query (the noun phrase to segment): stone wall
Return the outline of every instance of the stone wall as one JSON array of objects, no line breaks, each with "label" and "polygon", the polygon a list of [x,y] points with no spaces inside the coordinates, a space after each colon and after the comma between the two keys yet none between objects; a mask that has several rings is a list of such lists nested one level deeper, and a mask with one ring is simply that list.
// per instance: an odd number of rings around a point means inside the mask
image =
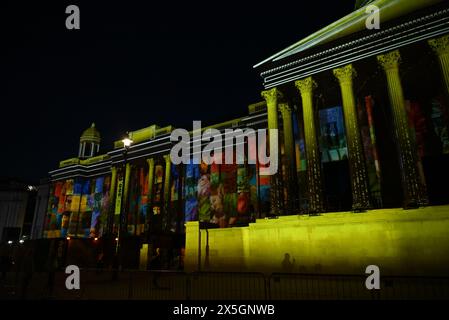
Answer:
[{"label": "stone wall", "polygon": [[[364,274],[367,265],[379,265],[382,275],[403,275],[440,276],[449,275],[449,205],[412,210],[392,209],[374,210],[363,213],[344,212],[340,213],[329,213],[318,216],[286,216],[275,219],[267,219],[259,220],[247,227],[224,229],[201,230],[201,271],[251,271],[268,273],[275,272],[325,273],[334,274]],[[199,239],[197,222],[188,222],[186,226],[186,250],[185,265],[186,271],[198,271],[198,243]],[[207,255],[207,241],[209,247]]]}]

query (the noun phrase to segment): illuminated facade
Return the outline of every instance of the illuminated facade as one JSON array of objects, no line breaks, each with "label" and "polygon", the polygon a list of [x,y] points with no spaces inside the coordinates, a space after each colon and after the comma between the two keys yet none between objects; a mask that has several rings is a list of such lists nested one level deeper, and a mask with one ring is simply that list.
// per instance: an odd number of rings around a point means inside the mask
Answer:
[{"label": "illuminated facade", "polygon": [[[442,179],[435,178],[436,172],[447,178],[447,168],[443,163],[447,160],[449,140],[448,131],[448,27],[448,8],[444,1],[419,1],[379,0],[375,1],[358,1],[356,6],[361,8],[256,65],[264,81],[264,95],[274,120],[277,110],[282,113],[284,104],[296,105],[304,121],[306,170],[306,201],[311,212],[323,212],[336,206],[328,196],[345,197],[342,193],[335,193],[331,186],[340,168],[330,169],[326,162],[347,160],[352,211],[361,211],[372,208],[393,207],[415,208],[432,204],[448,203],[449,194],[439,191]],[[381,24],[379,30],[366,28],[367,13],[365,5],[369,4],[377,6]],[[394,191],[401,188],[401,195]],[[402,203],[396,200],[402,197]]]},{"label": "illuminated facade", "polygon": [[[449,190],[446,186],[449,179],[449,107],[449,6],[447,1],[435,0],[359,0],[354,12],[281,51],[254,66],[263,79],[264,90],[262,96],[266,102],[268,127],[282,129],[284,175],[271,178],[271,206],[274,213],[288,213],[290,208],[309,215],[280,216],[276,219],[260,219],[244,228],[202,230],[193,222],[186,225],[186,270],[238,271],[361,274],[370,263],[380,266],[383,274],[448,275],[449,251],[447,232],[449,225]],[[367,29],[367,4],[379,7],[380,29]],[[293,113],[293,128],[289,127],[290,109]],[[289,271],[282,268],[283,264],[292,266]],[[292,130],[295,143],[290,143]],[[293,177],[287,172],[298,172]]]},{"label": "illuminated facade", "polygon": [[[434,0],[380,0],[368,2],[379,7],[382,20],[381,30],[366,30],[365,25],[366,14],[362,8],[256,65],[264,80],[263,101],[249,106],[249,115],[214,126],[220,132],[228,128],[279,129],[280,172],[272,176],[260,175],[260,165],[205,165],[173,165],[169,155],[172,145],[170,135],[174,128],[170,126],[161,128],[155,125],[129,133],[133,143],[126,155],[121,141],[116,141],[113,150],[99,156],[101,136],[94,125],[83,133],[77,158],[61,161],[59,169],[49,172],[52,181],[44,233],[45,238],[77,237],[94,238],[119,234],[120,225],[125,226],[128,235],[156,247],[184,246],[183,240],[187,231],[186,245],[189,263],[193,264],[202,250],[198,250],[199,227],[206,229],[221,229],[240,226],[246,228],[258,219],[275,216],[343,211],[356,211],[400,207],[411,209],[434,204],[445,204],[449,202],[448,188],[441,189],[439,183],[448,177],[449,137],[448,131],[449,119],[448,99],[449,93],[449,8],[446,2]],[[257,146],[246,141],[248,156]]]},{"label": "illuminated facade", "polygon": [[[122,141],[116,141],[113,150],[105,154],[97,155],[101,139],[99,131],[93,125],[82,134],[80,141],[79,157],[61,161],[59,169],[50,172],[51,181],[47,215],[43,233],[44,238],[96,239],[105,238],[114,239],[120,235],[130,239],[137,239],[141,244],[149,243],[153,249],[160,248],[181,250],[184,246],[185,231],[184,224],[190,221],[200,221],[206,226],[212,228],[222,228],[246,225],[270,211],[270,189],[269,178],[259,175],[259,165],[245,163],[240,165],[172,164],[169,153],[175,142],[170,142],[170,135],[173,130],[171,126],[160,128],[155,125],[129,133],[129,137],[133,142],[126,154]],[[266,124],[266,115],[264,111],[264,103],[249,106],[250,115],[214,126],[217,130],[245,128],[264,128]],[[246,147],[252,149],[257,147],[246,142]]]}]

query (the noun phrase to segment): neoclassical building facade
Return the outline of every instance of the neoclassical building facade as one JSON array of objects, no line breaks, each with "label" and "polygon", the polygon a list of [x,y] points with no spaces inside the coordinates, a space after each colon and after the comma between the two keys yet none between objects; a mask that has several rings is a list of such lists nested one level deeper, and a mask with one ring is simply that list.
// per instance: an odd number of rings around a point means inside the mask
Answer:
[{"label": "neoclassical building facade", "polygon": [[[332,155],[334,151],[344,146],[344,157],[348,164],[349,190],[352,199],[351,210],[358,211],[382,207],[401,206],[408,208],[415,208],[433,203],[443,203],[449,195],[435,190],[443,180],[429,178],[439,170],[441,175],[447,177],[447,171],[442,163],[448,160],[447,108],[448,86],[447,64],[448,50],[448,5],[441,1],[365,1],[360,5],[376,5],[379,9],[380,29],[369,30],[365,24],[368,14],[364,7],[263,61],[255,66],[262,76],[266,90],[261,93],[267,103],[268,124],[273,128],[283,127],[287,157],[294,158],[293,144],[287,144],[288,123],[278,127],[277,118],[280,112],[284,118],[285,108],[295,107],[302,121],[305,145],[306,173],[303,177],[306,182],[304,195],[310,212],[325,212],[326,208],[333,207],[326,199],[329,195],[329,182],[326,189],[326,178],[323,174],[323,163],[342,159],[341,153]],[[340,114],[333,118],[323,119],[324,111],[334,107],[341,109]],[[342,132],[345,137],[335,144],[322,138],[334,137]],[[388,185],[400,185],[401,192],[392,192],[393,198],[385,193],[391,193]],[[399,169],[391,175],[382,172],[384,167],[395,167]],[[396,147],[384,146],[386,140],[393,143]],[[432,184],[430,193],[427,184]]]},{"label": "neoclassical building facade", "polygon": [[[209,127],[222,132],[226,129],[278,129],[280,171],[274,176],[261,175],[261,163],[250,164],[248,158],[257,144],[248,140],[244,141],[247,152],[245,164],[200,164],[174,165],[170,158],[172,126],[160,128],[156,124],[130,133],[131,146],[124,146],[121,139],[115,142],[113,149],[100,154],[101,136],[94,124],[81,135],[78,157],[62,161],[58,169],[50,172],[51,184],[47,215],[43,233],[45,238],[78,238],[95,239],[107,236],[113,239],[128,237],[155,248],[182,251],[188,269],[217,268],[221,265],[256,270],[258,266],[266,266],[266,255],[255,248],[268,239],[249,236],[254,228],[269,228],[270,223],[279,223],[275,229],[284,224],[279,216],[320,216],[327,212],[369,212],[375,209],[399,208],[414,209],[449,203],[448,188],[440,187],[449,177],[447,165],[449,158],[449,7],[447,2],[435,0],[379,0],[375,1],[358,1],[358,8],[349,15],[254,66],[263,78],[262,101],[248,106],[248,115]],[[377,5],[381,19],[380,29],[368,30],[365,25],[367,4]],[[279,240],[268,253],[282,256],[285,246],[280,244],[295,240],[300,232],[290,230],[288,239]],[[305,265],[317,263],[309,256],[304,256]],[[333,259],[319,263],[333,265]]]}]

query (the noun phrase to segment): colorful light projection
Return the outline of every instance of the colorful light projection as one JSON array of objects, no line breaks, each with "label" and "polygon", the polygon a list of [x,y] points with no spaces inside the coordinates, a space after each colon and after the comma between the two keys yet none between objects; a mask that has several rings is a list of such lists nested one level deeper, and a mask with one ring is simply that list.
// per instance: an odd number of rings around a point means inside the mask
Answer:
[{"label": "colorful light projection", "polygon": [[380,182],[381,176],[380,166],[376,142],[375,125],[374,123],[373,108],[375,108],[375,101],[371,96],[367,96],[363,101],[359,101],[357,108],[359,127],[363,144],[365,160],[369,183],[369,189],[373,200],[377,199],[381,199],[381,186]]},{"label": "colorful light projection", "polygon": [[449,154],[449,110],[442,97],[432,99],[431,104],[431,116],[433,128],[435,134],[438,138],[441,145],[441,154]]},{"label": "colorful light projection", "polygon": [[49,238],[59,238],[69,236],[74,236],[86,238],[90,237],[94,238],[102,235],[104,226],[105,226],[109,208],[110,177],[106,176],[88,180],[76,179],[70,179],[53,183],[50,189],[50,199],[48,208],[46,224],[44,232],[44,237]]},{"label": "colorful light projection", "polygon": [[449,111],[447,106],[443,97],[437,97],[423,103],[416,101],[405,100],[405,105],[407,113],[411,135],[416,145],[419,158],[421,159],[426,156],[432,156],[444,154],[449,154]]},{"label": "colorful light projection", "polygon": [[[254,165],[220,164],[215,163],[210,165],[203,163],[199,165],[193,164],[189,164],[185,166],[185,182],[184,191],[185,221],[198,221],[221,228],[231,227],[248,223],[259,209],[260,181],[264,182],[263,191],[269,191],[269,176],[262,179],[258,178],[257,170],[258,166]],[[269,201],[269,192],[264,192],[267,193],[266,197],[263,201]]]},{"label": "colorful light projection", "polygon": [[322,162],[339,161],[347,158],[348,154],[343,115],[342,109],[341,105],[336,107],[320,110],[319,114],[320,122],[320,128],[321,136],[320,147],[322,155]]},{"label": "colorful light projection", "polygon": [[170,232],[176,232],[180,231],[182,225],[184,214],[182,207],[183,191],[183,179],[182,175],[183,167],[172,164],[171,167],[171,178],[170,191],[169,214],[168,223]]},{"label": "colorful light projection", "polygon": [[307,166],[306,158],[305,143],[304,130],[303,126],[300,126],[300,121],[302,124],[302,116],[300,120],[295,112],[292,114],[293,124],[293,132],[295,139],[295,147],[296,165],[297,171],[306,171],[306,164]]},{"label": "colorful light projection", "polygon": [[149,200],[149,195],[148,170],[146,165],[141,166],[132,168],[129,192],[127,216],[128,226],[128,233],[131,235],[142,235],[145,231],[145,226],[147,219]]}]

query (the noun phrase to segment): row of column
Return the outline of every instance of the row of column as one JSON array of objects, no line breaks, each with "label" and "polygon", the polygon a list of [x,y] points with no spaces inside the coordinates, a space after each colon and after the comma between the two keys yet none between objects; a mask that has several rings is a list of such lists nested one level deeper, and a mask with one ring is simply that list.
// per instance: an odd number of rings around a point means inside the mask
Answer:
[{"label": "row of column", "polygon": [[[404,96],[399,71],[401,59],[400,52],[396,50],[376,57],[379,63],[385,71],[388,87],[389,98],[393,116],[404,192],[404,207],[414,207],[427,204],[426,190],[418,178],[417,159],[415,147],[412,142],[408,128]],[[333,73],[340,85],[345,123],[353,202],[352,209],[356,211],[364,210],[370,207],[367,175],[363,153],[363,147],[359,130],[353,86],[353,81],[357,74],[354,66],[350,64],[343,67],[334,69]],[[278,110],[282,114],[284,150],[286,160],[285,181],[287,192],[286,206],[282,206],[283,196],[281,180],[279,173],[270,177],[271,186],[271,213],[276,215],[290,212],[294,210],[293,201],[297,192],[294,143],[291,107],[286,103],[278,103],[284,97],[276,87],[262,92],[262,97],[267,101],[268,129],[278,129]],[[321,166],[321,159],[318,141],[315,115],[313,103],[313,93],[317,85],[312,76],[294,82],[301,96],[306,150],[307,168],[307,199],[310,213],[318,213],[325,211]],[[449,35],[436,39],[430,40],[429,44],[437,55],[442,71],[446,91],[449,95]],[[167,210],[169,200],[171,167],[170,156],[165,155],[164,205]],[[154,159],[148,159],[149,175],[149,193],[151,198],[154,178]],[[128,195],[131,164],[126,165],[123,195],[126,200]],[[115,199],[117,168],[112,167],[111,199]]]},{"label": "row of column", "polygon": [[[90,142],[84,141],[85,142],[80,142],[78,158],[85,158],[92,157],[98,154],[100,146],[99,144],[94,142]],[[86,152],[87,147],[89,147],[89,152]]]},{"label": "row of column", "polygon": [[[399,70],[401,60],[400,51],[396,50],[376,57],[378,62],[383,69],[387,79],[389,99],[391,105],[399,158],[404,196],[404,208],[412,208],[428,204],[427,193],[423,184],[419,179],[417,164],[417,154],[409,132],[405,102]],[[333,73],[340,85],[345,123],[353,203],[351,208],[355,211],[362,211],[370,208],[370,201],[367,175],[362,143],[358,123],[355,98],[353,90],[353,81],[357,74],[354,65],[350,64],[343,67],[334,69]],[[295,86],[299,91],[302,103],[307,164],[307,199],[310,213],[318,213],[325,211],[321,166],[321,158],[318,141],[316,123],[313,101],[313,92],[317,85],[312,76],[295,82]],[[285,176],[289,198],[295,192],[291,177],[296,177],[294,146],[291,119],[291,108],[286,104],[277,102],[283,96],[276,87],[262,92],[262,97],[267,101],[268,129],[278,129],[278,109],[283,118],[284,144],[287,170]],[[444,80],[446,94],[449,94],[449,35],[436,39],[430,40],[429,44],[438,57]],[[279,173],[271,178],[272,185],[271,192],[271,214],[279,214],[282,210],[279,196],[280,192]],[[290,211],[292,207],[291,201],[287,201],[288,205],[285,211]]]},{"label": "row of column", "polygon": [[[127,222],[127,210],[126,205],[129,194],[129,189],[132,165],[130,163],[126,163],[124,177],[123,190],[117,190],[121,187],[117,183],[117,167],[112,165],[111,172],[110,200],[111,202],[111,212],[120,215],[122,226],[126,226]],[[164,155],[165,165],[164,199],[164,212],[167,212],[169,204],[171,171],[171,164],[170,155]],[[148,203],[151,207],[152,202],[153,192],[154,173],[155,163],[154,158],[146,159],[149,171],[148,176]],[[124,210],[115,211],[116,199],[116,195],[121,196],[120,202],[124,200]],[[112,232],[113,220],[112,218],[113,214],[110,214],[108,221],[108,230],[110,234]],[[145,225],[147,226],[149,221],[146,221]],[[152,213],[150,211],[147,219]]]}]

